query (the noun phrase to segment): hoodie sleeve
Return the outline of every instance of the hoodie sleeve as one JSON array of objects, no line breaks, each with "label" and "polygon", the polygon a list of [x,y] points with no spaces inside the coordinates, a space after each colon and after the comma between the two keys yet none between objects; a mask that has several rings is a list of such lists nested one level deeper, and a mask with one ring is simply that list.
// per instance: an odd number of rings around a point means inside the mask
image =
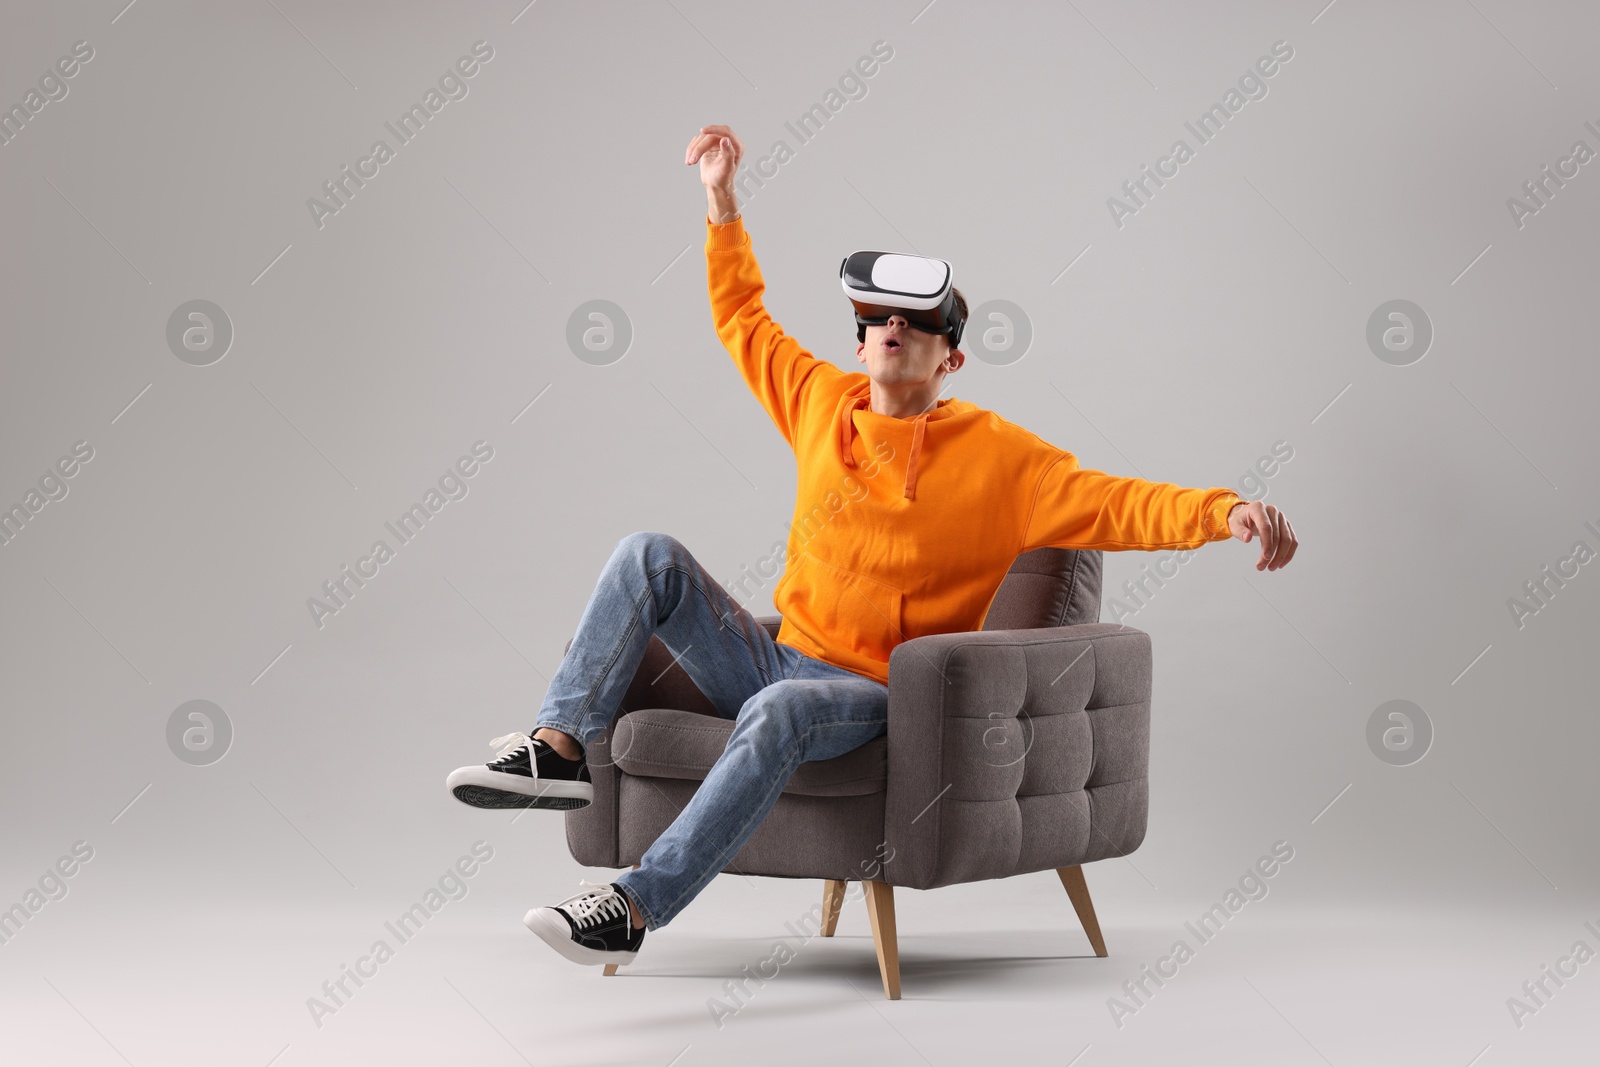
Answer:
[{"label": "hoodie sleeve", "polygon": [[720,225],[707,218],[706,258],[709,295],[715,329],[754,395],[760,401],[790,446],[794,447],[803,393],[821,380],[843,377],[845,373],[826,360],[818,359],[785,334],[763,306],[764,282],[741,217]]},{"label": "hoodie sleeve", "polygon": [[1064,451],[1045,469],[1036,486],[1020,552],[1046,547],[1115,551],[1139,549],[1194,548],[1231,537],[1226,518],[1231,507],[1242,500],[1231,488],[1189,488],[1132,477],[1117,477],[1098,470],[1081,469],[1074,454]]}]

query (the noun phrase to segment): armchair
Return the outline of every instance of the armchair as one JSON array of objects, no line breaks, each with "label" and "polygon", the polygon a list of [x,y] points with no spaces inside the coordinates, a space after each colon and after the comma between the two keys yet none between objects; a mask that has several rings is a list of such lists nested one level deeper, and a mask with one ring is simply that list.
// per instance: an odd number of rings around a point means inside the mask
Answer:
[{"label": "armchair", "polygon": [[[824,880],[823,900],[813,913],[821,934],[831,937],[849,880],[862,880],[886,998],[901,997],[893,889],[923,889],[1049,870],[1057,872],[1097,957],[1107,953],[1083,874],[1084,863],[1134,852],[1146,833],[1152,656],[1147,633],[1100,622],[1102,553],[1044,547],[1018,556],[996,594],[981,631],[930,635],[901,642],[890,655],[888,733],[838,758],[801,764],[765,821],[724,870],[729,873]],[[569,849],[578,863],[599,868],[632,866],[687,802],[722,751],[735,723],[720,718],[660,640],[653,638],[614,722],[590,750],[594,803],[565,815]],[[776,635],[779,616],[759,619]]]}]

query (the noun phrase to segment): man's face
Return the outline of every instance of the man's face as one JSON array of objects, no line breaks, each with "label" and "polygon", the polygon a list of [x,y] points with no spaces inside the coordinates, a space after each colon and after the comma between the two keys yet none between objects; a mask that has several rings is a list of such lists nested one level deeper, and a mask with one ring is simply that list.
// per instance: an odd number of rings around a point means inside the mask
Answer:
[{"label": "man's face", "polygon": [[958,349],[950,349],[947,334],[932,334],[911,327],[903,316],[894,315],[883,326],[865,326],[865,339],[858,347],[858,361],[866,365],[868,376],[880,384],[903,384],[927,382],[958,369],[964,363],[964,354]]}]

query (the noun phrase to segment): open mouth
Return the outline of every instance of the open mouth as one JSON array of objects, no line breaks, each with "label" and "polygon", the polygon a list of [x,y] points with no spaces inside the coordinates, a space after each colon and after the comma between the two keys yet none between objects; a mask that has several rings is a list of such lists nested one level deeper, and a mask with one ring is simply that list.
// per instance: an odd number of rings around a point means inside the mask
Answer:
[{"label": "open mouth", "polygon": [[884,338],[883,346],[886,350],[895,351],[902,347],[901,343],[898,338],[892,337]]}]

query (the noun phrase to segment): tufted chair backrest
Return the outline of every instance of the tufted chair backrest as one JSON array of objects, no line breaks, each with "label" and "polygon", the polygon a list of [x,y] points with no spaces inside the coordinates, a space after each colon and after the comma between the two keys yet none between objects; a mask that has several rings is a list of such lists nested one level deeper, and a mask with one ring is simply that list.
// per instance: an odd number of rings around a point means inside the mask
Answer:
[{"label": "tufted chair backrest", "polygon": [[992,602],[983,626],[985,630],[1033,629],[1098,622],[1101,608],[1103,561],[1103,551],[1053,548],[1046,547],[1023,553],[1017,557]]}]

